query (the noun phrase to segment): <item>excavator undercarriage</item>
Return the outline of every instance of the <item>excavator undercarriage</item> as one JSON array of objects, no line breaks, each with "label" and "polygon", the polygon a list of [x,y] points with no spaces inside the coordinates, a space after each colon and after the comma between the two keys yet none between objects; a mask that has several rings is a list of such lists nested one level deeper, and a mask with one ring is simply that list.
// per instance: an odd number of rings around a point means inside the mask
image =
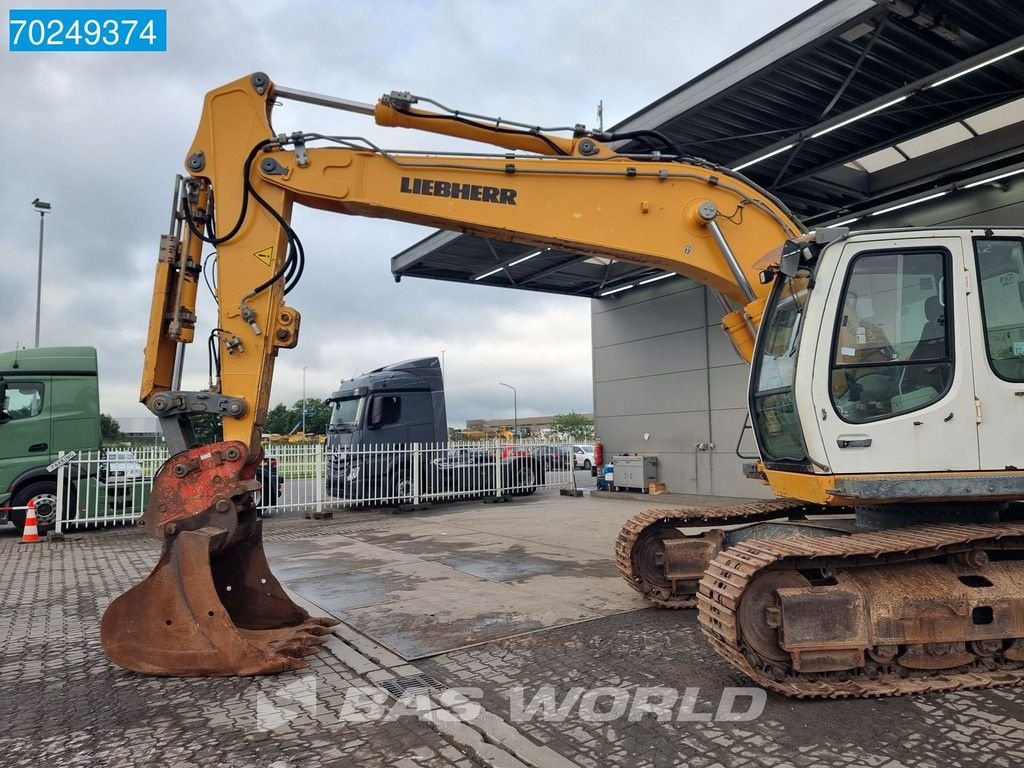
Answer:
[{"label": "excavator undercarriage", "polygon": [[715,650],[759,684],[788,696],[812,698],[867,697],[1024,684],[1024,603],[1018,587],[1024,577],[1024,523],[1012,521],[977,524],[924,524],[867,532],[851,518],[794,501],[780,500],[709,509],[651,510],[634,516],[623,528],[616,544],[617,567],[629,583],[652,603],[670,608],[697,607],[700,626]]}]

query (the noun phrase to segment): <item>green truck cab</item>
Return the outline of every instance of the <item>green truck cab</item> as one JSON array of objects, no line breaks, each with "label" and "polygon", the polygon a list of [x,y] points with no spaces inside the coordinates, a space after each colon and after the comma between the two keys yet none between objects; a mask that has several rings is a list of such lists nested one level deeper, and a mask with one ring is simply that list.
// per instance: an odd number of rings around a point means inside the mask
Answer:
[{"label": "green truck cab", "polygon": [[20,529],[24,524],[24,511],[3,509],[10,507],[23,507],[33,499],[41,528],[51,527],[56,515],[57,473],[46,468],[57,459],[61,451],[98,451],[101,446],[101,437],[96,349],[89,347],[51,347],[0,353],[0,523],[7,519]]}]

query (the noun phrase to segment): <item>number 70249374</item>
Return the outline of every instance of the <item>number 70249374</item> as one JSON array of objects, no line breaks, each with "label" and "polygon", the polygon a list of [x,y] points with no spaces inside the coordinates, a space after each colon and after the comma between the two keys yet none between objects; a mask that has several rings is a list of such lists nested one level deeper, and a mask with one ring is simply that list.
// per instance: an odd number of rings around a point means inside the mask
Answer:
[{"label": "number 70249374", "polygon": [[166,51],[167,44],[166,21],[166,9],[118,10],[54,9],[9,9],[9,50],[13,52],[114,52]]}]

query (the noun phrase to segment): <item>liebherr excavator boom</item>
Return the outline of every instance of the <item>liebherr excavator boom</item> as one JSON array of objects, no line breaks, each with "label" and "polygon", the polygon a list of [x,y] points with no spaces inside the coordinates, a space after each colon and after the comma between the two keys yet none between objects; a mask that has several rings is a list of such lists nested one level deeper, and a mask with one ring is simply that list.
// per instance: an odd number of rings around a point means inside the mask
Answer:
[{"label": "liebherr excavator boom", "polygon": [[[175,213],[158,258],[141,398],[159,417],[173,455],[157,476],[145,522],[164,547],[154,573],[112,603],[103,618],[103,645],[114,662],[137,671],[173,675],[266,673],[299,666],[331,622],[311,619],[289,600],[268,569],[251,499],[275,356],[298,342],[299,314],[283,298],[301,274],[305,254],[289,222],[294,203],[347,214],[402,220],[522,244],[629,262],[684,275],[711,288],[722,299],[724,328],[751,368],[748,408],[761,459],[753,472],[782,498],[709,510],[655,510],[628,520],[616,543],[617,564],[630,584],[657,605],[698,608],[702,628],[717,651],[764,686],[795,696],[862,696],[1019,683],[1024,672],[1024,525],[1011,519],[1011,502],[1024,498],[1024,473],[1013,436],[1024,415],[1024,231],[979,229],[808,233],[780,202],[738,174],[679,154],[658,134],[607,135],[576,128],[570,136],[463,113],[421,110],[410,94],[394,93],[369,106],[280,87],[261,72],[210,92],[175,195]],[[276,99],[294,99],[376,115],[377,123],[443,133],[506,148],[501,154],[394,153],[357,139],[309,133],[275,135],[269,119]],[[219,375],[209,392],[182,391],[182,345],[193,341],[197,285],[204,242],[217,247],[218,322],[209,340]],[[197,446],[187,420],[197,412],[222,416],[225,442]],[[625,155],[610,146],[627,139],[650,143],[652,152]]]}]

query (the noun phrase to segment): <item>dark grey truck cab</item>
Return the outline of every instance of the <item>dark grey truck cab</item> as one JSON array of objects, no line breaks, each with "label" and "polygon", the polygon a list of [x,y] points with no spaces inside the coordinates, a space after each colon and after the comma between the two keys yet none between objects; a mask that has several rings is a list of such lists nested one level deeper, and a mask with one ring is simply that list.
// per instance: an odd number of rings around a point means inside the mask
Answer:
[{"label": "dark grey truck cab", "polygon": [[326,437],[328,451],[326,489],[329,496],[363,503],[405,504],[423,497],[461,497],[502,492],[515,495],[532,493],[542,478],[543,469],[528,452],[515,450],[471,451],[450,449],[447,444],[447,422],[442,371],[437,357],[425,357],[394,363],[342,382],[328,400],[333,410]]}]

